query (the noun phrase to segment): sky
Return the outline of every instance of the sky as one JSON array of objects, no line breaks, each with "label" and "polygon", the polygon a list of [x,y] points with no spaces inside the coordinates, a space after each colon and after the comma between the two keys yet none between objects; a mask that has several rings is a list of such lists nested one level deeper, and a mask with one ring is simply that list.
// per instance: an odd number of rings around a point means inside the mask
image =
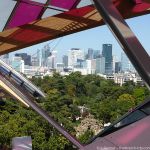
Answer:
[{"label": "sky", "polygon": [[[62,38],[56,39],[52,41],[48,41],[34,46],[22,49],[18,51],[11,53],[13,54],[19,52],[25,52],[32,55],[36,53],[37,49],[42,49],[42,47],[48,43],[52,49],[57,51],[58,53],[58,59],[61,63],[61,57],[66,54],[67,54],[69,49],[74,48],[81,48],[85,52],[89,49],[87,48],[92,48],[96,50],[102,50],[102,44],[112,44],[113,46],[113,55],[115,55],[119,58],[117,59],[120,60],[121,52],[123,51],[114,37],[106,25],[105,25],[103,26],[102,26],[94,28],[84,31],[66,36]],[[150,34],[150,14],[148,15],[146,15],[126,20],[128,24],[132,30],[138,38],[141,43],[148,53],[150,54],[150,40],[149,36]]]}]

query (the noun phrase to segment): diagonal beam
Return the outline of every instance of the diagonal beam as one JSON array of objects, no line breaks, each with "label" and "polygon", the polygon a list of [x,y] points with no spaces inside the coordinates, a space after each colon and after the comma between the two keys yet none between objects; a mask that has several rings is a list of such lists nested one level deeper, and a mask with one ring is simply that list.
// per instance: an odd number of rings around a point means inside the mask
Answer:
[{"label": "diagonal beam", "polygon": [[130,28],[124,20],[120,13],[119,12],[110,0],[93,0],[97,9],[101,15],[104,21],[108,26],[116,38],[118,42],[125,52],[136,69],[139,74],[140,74],[142,78],[146,83],[146,84],[150,90],[150,60],[149,56],[139,41]]}]

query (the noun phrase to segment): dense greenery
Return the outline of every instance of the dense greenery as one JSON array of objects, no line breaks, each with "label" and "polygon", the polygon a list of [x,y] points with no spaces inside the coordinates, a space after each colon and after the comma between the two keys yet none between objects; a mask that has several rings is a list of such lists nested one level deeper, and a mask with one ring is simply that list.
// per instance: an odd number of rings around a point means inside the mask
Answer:
[{"label": "dense greenery", "polygon": [[[38,86],[47,94],[47,98],[44,100],[38,100],[39,105],[45,109],[50,114],[69,131],[74,135],[76,134],[74,127],[81,123],[80,121],[76,121],[76,117],[81,115],[79,111],[78,106],[83,106],[87,107],[90,113],[94,115],[96,119],[101,121],[104,125],[104,123],[112,122],[125,113],[130,109],[141,103],[144,99],[150,95],[149,92],[145,86],[136,85],[131,82],[126,83],[121,87],[110,80],[106,80],[96,75],[92,75],[82,76],[79,72],[75,72],[70,74],[69,76],[60,76],[59,74],[55,73],[53,77],[44,77],[43,79],[39,78],[33,78],[32,81]],[[62,136],[42,118],[39,116],[29,108],[24,107],[13,100],[8,98],[3,100],[6,105],[0,105],[0,145],[6,145],[10,147],[11,141],[13,137],[22,136],[31,136],[33,141],[33,149],[38,150],[56,150],[67,149],[65,150],[73,149],[70,143]],[[86,133],[78,138],[83,142],[85,142],[89,139],[86,138],[93,135],[93,131],[88,131]]]}]

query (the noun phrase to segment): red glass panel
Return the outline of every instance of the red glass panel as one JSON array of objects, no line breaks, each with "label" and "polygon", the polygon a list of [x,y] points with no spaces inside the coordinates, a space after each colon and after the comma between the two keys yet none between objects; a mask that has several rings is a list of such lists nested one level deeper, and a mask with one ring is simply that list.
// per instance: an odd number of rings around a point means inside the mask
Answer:
[{"label": "red glass panel", "polygon": [[41,31],[38,31],[30,29],[21,29],[17,31],[15,31],[17,32],[12,35],[14,36],[11,36],[12,39],[20,41],[26,43],[34,42],[48,37],[51,36],[49,34]]},{"label": "red glass panel", "polygon": [[87,6],[82,8],[76,9],[74,9],[68,12],[65,13],[68,14],[69,14],[73,16],[78,16],[82,17],[88,13],[94,10],[94,7],[90,6]]}]

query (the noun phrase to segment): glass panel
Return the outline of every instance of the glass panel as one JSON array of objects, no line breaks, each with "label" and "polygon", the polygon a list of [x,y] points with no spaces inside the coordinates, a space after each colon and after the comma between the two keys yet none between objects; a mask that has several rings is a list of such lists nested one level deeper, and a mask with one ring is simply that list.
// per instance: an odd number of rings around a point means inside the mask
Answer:
[{"label": "glass panel", "polygon": [[77,8],[86,7],[84,6],[92,5],[92,0],[81,0],[79,4],[78,3]]},{"label": "glass panel", "polygon": [[34,5],[30,5],[26,3],[22,2],[21,2],[17,8],[14,14],[9,23],[7,28],[12,28],[18,26],[23,25],[27,23],[31,22],[37,19],[40,12],[42,8],[41,6]]},{"label": "glass panel", "polygon": [[4,1],[1,1],[0,6],[0,31],[2,31],[11,13],[16,3],[15,1],[6,0],[2,0]]},{"label": "glass panel", "polygon": [[150,102],[146,104],[140,109],[147,114],[149,114],[150,116]]},{"label": "glass panel", "polygon": [[128,116],[119,122],[115,125],[113,126],[117,128],[119,127],[124,126],[125,126],[139,120],[147,116],[142,112],[138,110],[132,113]]},{"label": "glass panel", "polygon": [[66,12],[66,14],[69,14],[73,16],[81,16],[82,17],[95,9],[96,8],[89,6],[87,6],[82,8],[76,9],[74,9],[71,11]]},{"label": "glass panel", "polygon": [[57,7],[63,8],[66,9],[71,9],[72,8],[74,4],[77,0],[51,0],[50,3],[50,5]]},{"label": "glass panel", "polygon": [[13,38],[15,40],[21,41],[26,43],[33,42],[39,40],[43,38],[47,38],[49,35],[49,33],[44,32],[40,31],[36,31],[36,28],[35,30],[29,29],[24,29],[23,31],[19,30],[21,31],[19,32],[14,33]]},{"label": "glass panel", "polygon": [[56,15],[62,13],[62,11],[58,11],[53,9],[47,9],[44,13],[42,17],[43,18],[44,18]]}]

